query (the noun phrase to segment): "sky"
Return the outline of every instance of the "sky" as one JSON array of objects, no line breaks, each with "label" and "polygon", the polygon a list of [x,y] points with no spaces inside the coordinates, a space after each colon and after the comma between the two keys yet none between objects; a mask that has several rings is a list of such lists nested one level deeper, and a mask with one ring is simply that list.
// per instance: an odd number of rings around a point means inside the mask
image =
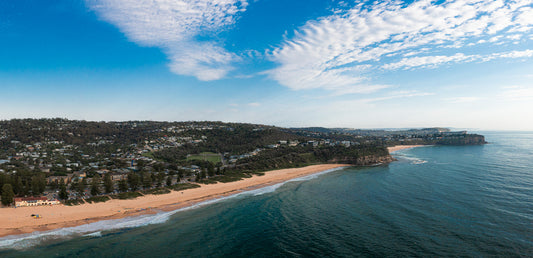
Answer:
[{"label": "sky", "polygon": [[533,0],[501,1],[497,0],[405,1],[261,0],[1,0],[0,8],[0,119],[25,118],[62,118],[98,121],[150,120],[157,121],[215,121],[257,123],[287,127],[321,126],[328,127],[377,128],[451,127],[478,130],[533,130]]}]

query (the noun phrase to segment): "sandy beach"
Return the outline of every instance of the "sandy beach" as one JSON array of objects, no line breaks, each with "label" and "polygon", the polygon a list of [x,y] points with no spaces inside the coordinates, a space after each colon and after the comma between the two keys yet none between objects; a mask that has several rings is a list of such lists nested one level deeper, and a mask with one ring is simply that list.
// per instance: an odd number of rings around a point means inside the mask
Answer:
[{"label": "sandy beach", "polygon": [[390,153],[401,150],[413,148],[417,147],[428,146],[426,145],[396,145],[398,146],[387,147],[387,148],[389,152]]},{"label": "sandy beach", "polygon": [[[255,176],[234,182],[203,185],[199,188],[189,189],[181,191],[173,191],[167,194],[159,195],[147,195],[131,200],[111,200],[103,203],[87,204],[72,206],[61,205],[12,208],[0,208],[0,237],[19,234],[30,233],[36,231],[45,231],[65,227],[71,227],[103,220],[122,218],[128,216],[133,216],[173,210],[185,207],[204,201],[234,194],[283,182],[292,179],[339,167],[350,166],[342,164],[321,164],[300,168],[284,169],[265,172],[264,176]],[[39,214],[43,217],[39,219],[31,218],[31,214]]]}]

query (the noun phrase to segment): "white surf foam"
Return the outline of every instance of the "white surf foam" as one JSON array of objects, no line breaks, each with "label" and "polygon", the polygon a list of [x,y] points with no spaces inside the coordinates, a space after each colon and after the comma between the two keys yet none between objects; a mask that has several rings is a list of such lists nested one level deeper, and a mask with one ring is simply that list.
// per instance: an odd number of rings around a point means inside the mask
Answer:
[{"label": "white surf foam", "polygon": [[99,231],[97,232],[91,233],[83,235],[85,237],[100,237],[102,236],[101,231]]},{"label": "white surf foam", "polygon": [[398,158],[403,159],[408,161],[412,164],[422,164],[427,163],[427,161],[414,156],[403,154],[399,154],[401,155],[394,155]]},{"label": "white surf foam", "polygon": [[247,192],[245,192],[242,194],[252,193],[257,196],[257,195],[261,195],[267,193],[273,192],[283,185],[287,183],[292,182],[306,181],[317,178],[322,175],[325,174],[335,171],[341,170],[345,168],[346,167],[337,167],[339,168],[335,168],[323,171],[309,175],[301,177],[291,179],[274,185],[261,188]]},{"label": "white surf foam", "polygon": [[121,219],[105,220],[96,222],[73,227],[62,228],[53,230],[36,232],[18,235],[8,236],[0,238],[0,250],[5,249],[25,249],[45,242],[83,236],[84,237],[102,237],[102,231],[107,231],[139,227],[155,224],[159,224],[167,222],[170,217],[175,214],[182,211],[194,209],[236,197],[247,195],[251,195],[255,196],[276,191],[281,186],[289,182],[306,181],[316,178],[321,175],[343,169],[345,167],[339,167],[302,177],[293,179],[273,185],[247,191],[228,196],[209,200],[169,212],[162,212],[154,214],[126,217]]}]

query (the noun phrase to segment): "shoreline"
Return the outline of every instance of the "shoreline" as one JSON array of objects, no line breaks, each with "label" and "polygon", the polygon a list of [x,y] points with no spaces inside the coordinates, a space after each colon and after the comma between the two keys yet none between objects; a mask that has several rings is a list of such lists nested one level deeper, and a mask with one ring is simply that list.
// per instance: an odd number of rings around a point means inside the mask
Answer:
[{"label": "shoreline", "polygon": [[[130,200],[119,200],[115,199],[102,203],[84,204],[73,206],[62,205],[10,208],[0,208],[0,237],[32,233],[40,230],[40,232],[89,224],[100,221],[116,219],[172,211],[189,207],[206,201],[213,200],[286,182],[292,179],[299,178],[326,171],[332,169],[351,166],[346,164],[321,164],[298,168],[283,169],[268,171],[262,176],[255,175],[250,178],[232,182],[202,185],[201,187],[159,195],[146,195]],[[31,218],[30,214],[39,214],[43,217],[39,219]]]},{"label": "shoreline", "polygon": [[395,146],[387,147],[387,151],[388,149],[389,153],[391,153],[402,150],[414,148],[418,147],[431,146],[429,145],[397,145]]}]

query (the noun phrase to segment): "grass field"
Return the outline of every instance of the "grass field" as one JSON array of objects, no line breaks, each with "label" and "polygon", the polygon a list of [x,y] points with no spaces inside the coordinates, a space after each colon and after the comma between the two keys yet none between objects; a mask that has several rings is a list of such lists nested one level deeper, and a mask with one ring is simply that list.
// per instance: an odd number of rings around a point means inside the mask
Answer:
[{"label": "grass field", "polygon": [[213,163],[217,163],[222,161],[221,160],[220,154],[209,152],[203,152],[205,153],[196,154],[192,154],[187,157],[187,160],[201,160],[208,161]]}]

